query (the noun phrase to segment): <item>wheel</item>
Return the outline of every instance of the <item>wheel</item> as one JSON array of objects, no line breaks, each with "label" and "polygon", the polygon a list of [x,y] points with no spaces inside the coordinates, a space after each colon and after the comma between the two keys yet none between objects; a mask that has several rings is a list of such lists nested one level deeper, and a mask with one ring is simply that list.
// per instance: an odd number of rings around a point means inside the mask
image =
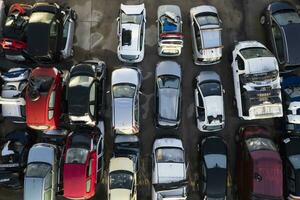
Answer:
[{"label": "wheel", "polygon": [[264,25],[266,21],[266,18],[263,14],[260,19],[260,24],[263,25]]}]

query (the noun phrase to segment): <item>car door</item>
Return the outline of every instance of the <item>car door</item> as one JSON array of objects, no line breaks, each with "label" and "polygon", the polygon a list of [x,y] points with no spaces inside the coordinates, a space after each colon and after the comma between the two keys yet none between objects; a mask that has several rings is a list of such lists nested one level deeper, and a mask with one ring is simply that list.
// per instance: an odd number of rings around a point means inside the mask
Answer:
[{"label": "car door", "polygon": [[193,49],[193,53],[195,54],[202,48],[201,39],[197,40],[199,39],[196,39],[201,37],[200,32],[199,26],[198,25],[194,17],[192,19],[192,39]]}]

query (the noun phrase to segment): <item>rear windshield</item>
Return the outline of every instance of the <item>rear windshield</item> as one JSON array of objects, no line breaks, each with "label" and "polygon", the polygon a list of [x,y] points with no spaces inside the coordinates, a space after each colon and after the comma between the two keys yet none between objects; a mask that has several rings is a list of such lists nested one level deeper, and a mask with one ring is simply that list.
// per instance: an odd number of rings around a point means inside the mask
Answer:
[{"label": "rear windshield", "polygon": [[166,75],[158,77],[157,83],[158,81],[158,87],[161,88],[169,88],[178,89],[180,85],[180,82],[178,77],[174,76],[164,76]]},{"label": "rear windshield", "polygon": [[207,154],[209,155],[205,155],[204,158],[206,166],[208,169],[215,168],[221,168],[226,169],[227,167],[227,159],[225,155],[219,154]]},{"label": "rear windshield", "polygon": [[284,26],[290,24],[297,23],[295,24],[300,23],[300,18],[298,14],[298,13],[293,10],[283,10],[285,11],[277,12],[274,14],[273,15],[275,19],[279,25]]},{"label": "rear windshield", "polygon": [[121,17],[121,23],[123,24],[130,23],[137,24],[141,24],[143,19],[143,15],[139,14],[140,15],[126,15],[126,14],[122,12]]},{"label": "rear windshield", "polygon": [[110,189],[126,189],[130,190],[132,188],[133,178],[133,174],[131,172],[125,171],[113,171],[115,172],[111,172],[109,176],[110,183]]},{"label": "rear windshield", "polygon": [[114,98],[133,98],[134,96],[136,87],[133,85],[121,84],[123,85],[117,85],[113,87],[113,94]]},{"label": "rear windshield", "polygon": [[260,47],[256,47],[252,48],[247,48],[240,50],[240,52],[245,59],[248,59],[260,57],[273,57],[272,53],[268,50],[266,48]]},{"label": "rear windshield", "polygon": [[196,14],[196,19],[200,26],[211,25],[219,25],[219,23],[218,16],[214,13],[202,13],[197,15]]},{"label": "rear windshield", "polygon": [[33,177],[42,178],[46,176],[51,169],[51,165],[50,164],[42,163],[32,163],[27,166],[26,175],[26,177]]},{"label": "rear windshield", "polygon": [[217,82],[208,82],[200,84],[200,88],[202,93],[204,97],[209,96],[220,96],[221,94],[221,87],[219,83]]},{"label": "rear windshield", "polygon": [[272,140],[271,140],[267,138],[250,138],[246,140],[246,142],[248,149],[250,152],[258,150],[268,150],[277,151],[277,149],[275,145]]},{"label": "rear windshield", "polygon": [[184,153],[182,149],[178,148],[160,148],[156,150],[156,158],[158,163],[167,163],[171,162],[176,163],[183,163],[184,161]]},{"label": "rear windshield", "polygon": [[81,148],[71,148],[67,150],[66,159],[66,163],[69,164],[84,164],[86,162],[88,154],[88,150]]},{"label": "rear windshield", "polygon": [[29,85],[30,89],[37,90],[42,94],[48,93],[48,92],[50,89],[54,80],[52,77],[46,76],[34,76],[33,78],[32,76],[29,82]]}]

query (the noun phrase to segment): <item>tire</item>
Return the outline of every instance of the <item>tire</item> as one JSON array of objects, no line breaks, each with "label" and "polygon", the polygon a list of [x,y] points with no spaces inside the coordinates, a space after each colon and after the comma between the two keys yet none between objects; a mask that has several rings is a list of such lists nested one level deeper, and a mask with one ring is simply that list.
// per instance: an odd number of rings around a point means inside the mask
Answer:
[{"label": "tire", "polygon": [[260,24],[263,25],[265,24],[266,20],[265,14],[264,16],[263,14],[260,18]]}]

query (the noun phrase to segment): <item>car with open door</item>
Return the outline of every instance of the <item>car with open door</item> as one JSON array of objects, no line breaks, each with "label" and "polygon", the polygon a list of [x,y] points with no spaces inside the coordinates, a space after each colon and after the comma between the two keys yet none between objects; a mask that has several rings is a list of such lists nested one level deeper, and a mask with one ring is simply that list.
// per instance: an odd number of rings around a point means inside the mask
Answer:
[{"label": "car with open door", "polygon": [[90,125],[94,126],[98,121],[99,117],[103,117],[105,97],[106,64],[102,61],[91,60],[82,62],[73,66],[70,71],[70,76],[67,88],[68,115],[71,123],[74,124]]},{"label": "car with open door", "polygon": [[260,20],[261,24],[264,25],[269,43],[272,51],[276,57],[280,65],[280,70],[289,72],[300,68],[300,58],[299,54],[300,48],[300,42],[298,38],[300,31],[300,18],[298,10],[296,6],[291,3],[284,1],[276,1],[278,2],[273,2],[267,6]]},{"label": "car with open door", "polygon": [[182,31],[182,19],[180,7],[176,5],[162,5],[158,7],[157,13],[157,17],[158,39],[158,54],[161,56],[178,56],[181,54],[181,50],[183,46],[183,39],[184,37]]},{"label": "car with open door", "polygon": [[48,130],[55,129],[58,127],[61,115],[61,105],[63,85],[64,85],[63,81],[65,74],[53,67],[49,68],[44,68],[38,67],[33,69],[29,79],[28,87],[27,87],[25,96],[26,104],[26,122],[29,127],[33,129],[40,130]]},{"label": "car with open door", "polygon": [[253,125],[240,128],[236,136],[237,144],[237,179],[238,199],[248,200],[259,199],[270,199],[283,200],[283,173],[282,162],[277,147],[273,141],[269,130],[265,127],[254,125]]},{"label": "car with open door", "polygon": [[3,73],[2,72],[1,77],[4,82],[2,85],[2,89],[1,94],[0,101],[2,113],[2,116],[6,119],[15,123],[25,123],[26,121],[25,106],[26,105],[25,98],[25,93],[28,82],[29,75],[31,70],[30,69],[22,68],[13,68]]},{"label": "car with open door", "polygon": [[155,98],[156,116],[156,126],[162,128],[178,128],[181,118],[181,94],[182,96],[181,85],[182,77],[181,70],[181,66],[177,63],[173,61],[163,61],[158,63],[156,67],[155,78],[155,94],[156,100]]},{"label": "car with open door", "polygon": [[117,69],[112,72],[111,81],[111,94],[112,104],[111,102],[112,110],[112,129],[115,134],[137,134],[139,131],[139,111],[140,107],[139,102],[139,96],[141,84],[141,72],[135,68],[123,67],[118,69]]},{"label": "car with open door", "polygon": [[59,189],[59,173],[60,175],[59,166],[59,157],[60,153],[56,145],[51,144],[47,143],[38,143],[33,145],[29,151],[27,166],[24,179],[24,195],[23,193],[24,200],[55,200],[57,193]]},{"label": "car with open door", "polygon": [[224,97],[223,98],[224,91],[220,76],[216,72],[212,71],[203,71],[196,77],[195,82],[194,96],[195,100],[195,108],[197,128],[203,132],[212,132],[219,131],[223,129],[225,125],[225,120]]},{"label": "car with open door", "polygon": [[117,32],[119,44],[118,45],[117,54],[120,61],[128,63],[137,63],[142,61],[144,57],[144,53],[145,49],[144,48],[145,36],[146,10],[144,4],[134,5],[129,5],[121,4],[119,13],[119,17],[117,19]]},{"label": "car with open door", "polygon": [[102,175],[104,167],[104,135],[98,126],[93,127],[84,127],[78,128],[70,134],[68,135],[64,154],[63,179],[63,189],[64,187],[63,195],[65,198],[74,199],[87,199],[91,198],[95,195],[96,191],[96,187]]},{"label": "car with open door", "polygon": [[75,32],[75,22],[77,18],[76,12],[70,8],[64,8],[55,3],[39,2],[33,5],[29,19],[26,31],[27,37],[27,53],[30,58],[39,63],[49,63],[54,62],[71,57],[73,54],[73,39]]},{"label": "car with open door", "polygon": [[3,187],[13,189],[19,189],[23,187],[23,183],[24,171],[27,165],[27,159],[29,151],[32,146],[36,141],[36,137],[29,133],[25,130],[15,130],[5,135],[5,136],[1,142],[1,150],[0,173],[0,187]]},{"label": "car with open door", "polygon": [[181,139],[171,138],[161,138],[155,140],[153,145],[152,156],[152,195],[151,200],[164,199],[174,199],[187,200],[187,168],[185,158],[185,153]]},{"label": "car with open door", "polygon": [[190,9],[190,15],[192,38],[193,60],[196,65],[212,65],[217,63],[221,61],[222,55],[222,49],[223,49],[221,33],[222,29],[221,22],[217,9],[215,7],[206,5],[195,7]]},{"label": "car with open door", "polygon": [[201,176],[199,181],[200,191],[202,195],[202,199],[221,200],[226,200],[227,196],[227,190],[228,168],[228,164],[227,145],[221,137],[213,136],[205,138],[201,141],[199,148],[200,152],[199,151],[200,157],[200,170]]}]

